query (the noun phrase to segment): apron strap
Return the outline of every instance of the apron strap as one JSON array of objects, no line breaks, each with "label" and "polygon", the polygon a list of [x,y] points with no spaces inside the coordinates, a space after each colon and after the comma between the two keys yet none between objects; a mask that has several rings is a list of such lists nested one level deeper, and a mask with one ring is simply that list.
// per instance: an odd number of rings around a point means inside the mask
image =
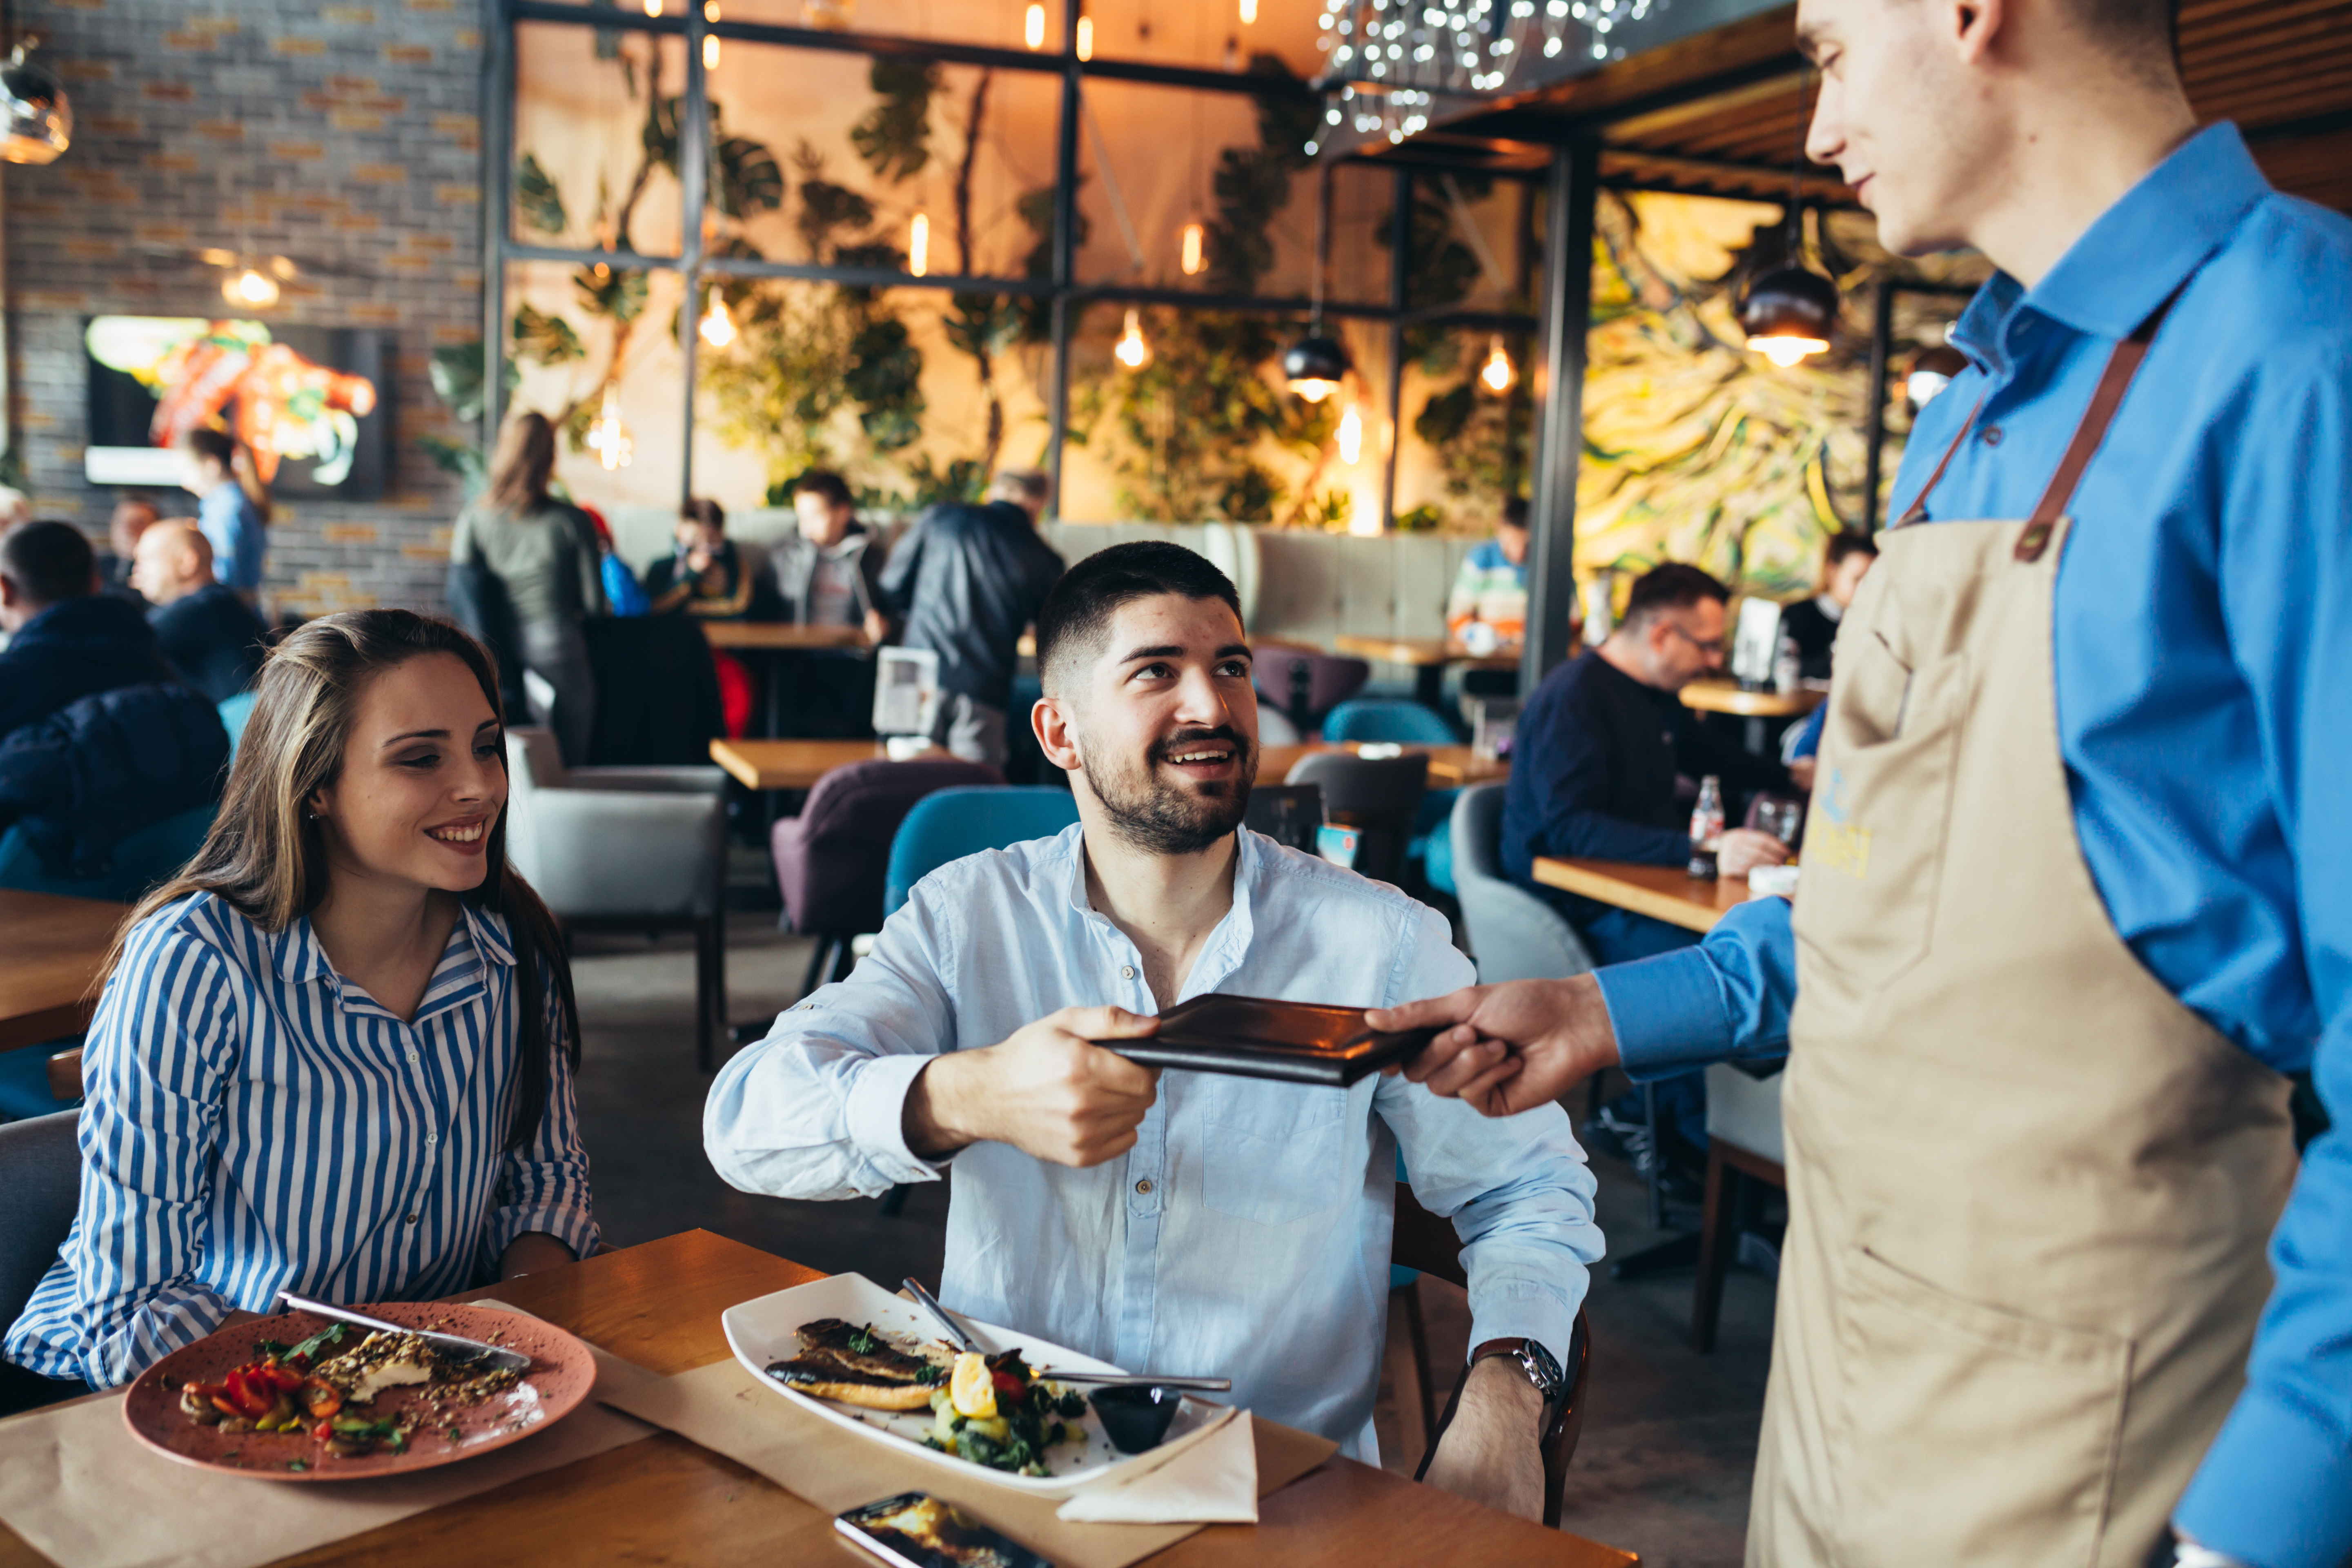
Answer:
[{"label": "apron strap", "polygon": [[[2058,467],[2021,535],[2013,552],[2018,562],[2033,563],[2042,554],[2090,460],[2100,447],[2128,387],[2144,361],[2155,333],[2188,283],[2186,279],[2112,352],[2090,402]],[[1982,395],[1910,508],[1892,527],[1908,526],[1925,520],[1927,500],[1972,430],[1984,401]]]},{"label": "apron strap", "polygon": [[2013,553],[2016,560],[2028,563],[2039,559],[2070,501],[2083,474],[2102,442],[2131,382],[2143,363],[2156,331],[2186,285],[2185,279],[2111,354],[2090,403],[2057,468],[2020,537]]},{"label": "apron strap", "polygon": [[1899,528],[1916,524],[1925,520],[1927,500],[1939,482],[1950,462],[1973,431],[1977,416],[1989,393],[1981,395],[1956,437],[1946,451],[1911,506],[1890,528]]}]

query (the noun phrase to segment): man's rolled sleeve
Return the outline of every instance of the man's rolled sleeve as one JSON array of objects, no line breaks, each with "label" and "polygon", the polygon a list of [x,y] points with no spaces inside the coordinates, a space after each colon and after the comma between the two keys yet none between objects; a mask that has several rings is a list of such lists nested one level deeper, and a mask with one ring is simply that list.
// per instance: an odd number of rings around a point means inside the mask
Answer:
[{"label": "man's rolled sleeve", "polygon": [[1796,986],[1794,942],[1788,900],[1771,898],[1750,900],[1727,914],[1698,946],[1596,970],[1595,974],[1614,1030],[1622,1068],[1637,1082],[1668,1077],[1716,1060],[1784,1055]]},{"label": "man's rolled sleeve", "polygon": [[897,1184],[936,1181],[945,1166],[918,1159],[904,1142],[903,1113],[907,1096],[924,1066],[956,1045],[955,1016],[945,978],[953,966],[953,935],[927,880],[886,924],[873,949],[846,981],[824,988],[779,1016],[768,1037],[729,1060],[711,1086],[705,1110],[705,1148],[717,1173],[740,1190],[800,1199],[831,1199],[878,1194]]}]

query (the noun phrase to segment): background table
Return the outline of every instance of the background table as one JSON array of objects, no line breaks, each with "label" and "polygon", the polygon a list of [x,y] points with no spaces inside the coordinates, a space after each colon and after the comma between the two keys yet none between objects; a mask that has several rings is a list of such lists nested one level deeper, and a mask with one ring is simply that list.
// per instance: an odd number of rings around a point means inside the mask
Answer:
[{"label": "background table", "polygon": [[1533,864],[1533,877],[1538,882],[1704,933],[1751,895],[1746,879],[1725,878],[1711,881],[1690,878],[1682,868],[1591,859],[1538,858]]},{"label": "background table", "polygon": [[1793,692],[1748,690],[1730,681],[1710,679],[1692,682],[1682,689],[1679,695],[1684,705],[1698,711],[1740,717],[1745,720],[1745,744],[1752,754],[1762,756],[1768,752],[1767,721],[1806,715],[1826,700],[1827,690],[1803,687]]},{"label": "background table", "polygon": [[803,651],[814,650],[866,650],[872,646],[862,627],[767,622],[706,620],[701,626],[711,647],[731,650]]},{"label": "background table", "polygon": [[[842,1543],[830,1517],[747,1468],[666,1431],[625,1447],[285,1561],[289,1565],[432,1563],[433,1568],[503,1568],[514,1563],[870,1563]],[[1244,1568],[1255,1564],[1410,1565],[1464,1563],[1631,1568],[1633,1555],[1498,1513],[1338,1457],[1263,1501],[1257,1526],[1212,1526],[1148,1560],[1158,1568]],[[737,1303],[824,1277],[816,1271],[703,1231],[692,1231],[462,1296],[490,1296],[538,1315],[664,1376],[728,1358],[719,1314]],[[0,1568],[37,1568],[47,1561],[0,1526]]]},{"label": "background table", "polygon": [[[810,789],[827,771],[861,762],[890,759],[882,742],[849,740],[712,741],[709,745],[710,759],[748,788],[760,791]],[[951,754],[934,746],[910,760],[940,760]]]},{"label": "background table", "polygon": [[100,968],[129,908],[119,903],[0,889],[0,1051],[44,1044],[84,1030],[94,1010]]},{"label": "background table", "polygon": [[1442,707],[1444,668],[1453,663],[1478,668],[1518,668],[1522,659],[1517,651],[1477,656],[1458,641],[1441,637],[1391,637],[1343,633],[1333,639],[1336,650],[1367,659],[1407,666],[1415,670],[1415,699],[1433,708]]},{"label": "background table", "polygon": [[[1422,754],[1428,759],[1430,787],[1447,788],[1507,778],[1511,766],[1507,760],[1479,758],[1468,745],[1402,745],[1403,752]],[[1280,784],[1296,763],[1307,755],[1327,752],[1360,752],[1363,743],[1311,742],[1303,744],[1261,747],[1256,783],[1269,787]]]}]

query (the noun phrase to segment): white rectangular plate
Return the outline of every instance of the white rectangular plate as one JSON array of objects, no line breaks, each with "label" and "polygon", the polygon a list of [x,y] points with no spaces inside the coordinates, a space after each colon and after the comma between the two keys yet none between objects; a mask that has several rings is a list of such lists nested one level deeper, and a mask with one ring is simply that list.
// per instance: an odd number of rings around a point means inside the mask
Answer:
[{"label": "white rectangular plate", "polygon": [[[765,1375],[766,1366],[799,1354],[798,1328],[807,1322],[830,1317],[875,1328],[908,1345],[942,1339],[937,1325],[920,1308],[857,1274],[836,1275],[737,1305],[721,1315],[724,1331],[737,1359],[762,1386],[860,1436],[1020,1491],[1056,1499],[1155,1469],[1205,1437],[1234,1413],[1228,1407],[1187,1395],[1161,1445],[1139,1455],[1123,1455],[1111,1446],[1091,1405],[1076,1423],[1084,1438],[1055,1445],[1044,1456],[1050,1476],[1027,1477],[980,1466],[925,1445],[921,1438],[934,1425],[931,1411],[883,1412],[815,1398]],[[971,1338],[991,1354],[1017,1347],[1034,1369],[1099,1372],[1125,1370],[1043,1340],[958,1314]]]}]

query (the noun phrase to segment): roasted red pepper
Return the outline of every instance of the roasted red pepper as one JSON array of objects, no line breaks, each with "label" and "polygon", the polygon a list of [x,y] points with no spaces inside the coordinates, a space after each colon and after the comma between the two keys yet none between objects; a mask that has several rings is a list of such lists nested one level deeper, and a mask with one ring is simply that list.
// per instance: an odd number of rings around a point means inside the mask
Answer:
[{"label": "roasted red pepper", "polygon": [[278,1389],[266,1377],[257,1381],[246,1369],[240,1368],[228,1373],[226,1382],[227,1398],[236,1407],[236,1414],[247,1419],[257,1420],[269,1414],[277,1404]]},{"label": "roasted red pepper", "polygon": [[336,1414],[342,1407],[343,1398],[341,1391],[322,1379],[313,1377],[302,1381],[298,1397],[308,1415],[314,1418],[322,1420]]},{"label": "roasted red pepper", "polygon": [[995,1389],[1001,1394],[1011,1395],[1017,1399],[1024,1394],[1028,1386],[1027,1380],[1018,1374],[1002,1370],[997,1370],[992,1373],[992,1380]]}]

